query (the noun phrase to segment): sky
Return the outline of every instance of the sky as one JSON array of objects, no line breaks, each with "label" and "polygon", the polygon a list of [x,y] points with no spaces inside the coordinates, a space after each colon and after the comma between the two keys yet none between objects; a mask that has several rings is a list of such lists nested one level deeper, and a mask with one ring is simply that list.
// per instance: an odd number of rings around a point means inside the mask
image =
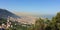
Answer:
[{"label": "sky", "polygon": [[0,0],[0,8],[9,10],[9,11],[13,12],[17,11],[15,12],[23,12],[21,13],[25,12],[23,13],[27,12],[26,13],[39,14],[55,14],[60,11],[60,0]]}]

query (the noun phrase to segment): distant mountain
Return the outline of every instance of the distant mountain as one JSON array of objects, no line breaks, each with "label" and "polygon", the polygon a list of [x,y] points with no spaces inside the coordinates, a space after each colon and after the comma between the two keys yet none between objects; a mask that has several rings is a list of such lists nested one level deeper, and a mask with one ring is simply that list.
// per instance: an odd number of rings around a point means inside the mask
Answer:
[{"label": "distant mountain", "polygon": [[4,17],[2,18],[8,18],[8,16],[14,18],[20,18],[20,17],[16,15],[11,12],[7,11],[9,10],[4,9],[0,9],[0,18]]}]

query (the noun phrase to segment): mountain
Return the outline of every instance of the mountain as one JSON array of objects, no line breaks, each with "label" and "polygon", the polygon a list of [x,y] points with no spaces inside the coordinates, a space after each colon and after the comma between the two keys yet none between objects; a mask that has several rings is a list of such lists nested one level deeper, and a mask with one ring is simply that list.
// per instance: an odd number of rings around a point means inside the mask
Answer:
[{"label": "mountain", "polygon": [[[30,24],[32,23],[33,25],[36,19],[35,17],[31,16],[19,16],[16,14],[9,11],[5,9],[0,9],[0,18],[2,18],[2,17],[7,19],[9,16],[11,21],[15,21],[16,19],[17,22],[25,24],[25,23]],[[12,17],[12,18],[11,19],[11,17]]]},{"label": "mountain", "polygon": [[[54,15],[21,16],[21,14],[19,13],[17,15],[16,13],[13,13],[5,9],[0,9],[0,18],[4,17],[3,18],[8,18],[8,16],[13,18],[10,18],[10,20],[15,21],[16,20],[17,22],[23,23],[23,24],[34,24],[37,18],[42,17],[42,18],[49,18],[49,19],[52,18]],[[19,16],[20,15],[20,16]]]},{"label": "mountain", "polygon": [[8,16],[14,18],[20,18],[20,17],[7,10],[5,9],[0,9],[0,18],[4,17],[2,18],[8,18]]}]

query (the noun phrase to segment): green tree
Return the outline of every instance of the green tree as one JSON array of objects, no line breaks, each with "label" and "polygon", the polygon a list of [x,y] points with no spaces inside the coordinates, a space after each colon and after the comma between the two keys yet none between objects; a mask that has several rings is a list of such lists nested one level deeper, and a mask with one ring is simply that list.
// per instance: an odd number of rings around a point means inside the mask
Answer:
[{"label": "green tree", "polygon": [[56,23],[60,23],[60,12],[58,12],[55,18],[56,22]]},{"label": "green tree", "polygon": [[35,22],[35,30],[43,30],[44,29],[43,26],[44,28],[44,23],[43,19],[40,18],[36,20],[38,21]]},{"label": "green tree", "polygon": [[56,16],[52,18],[52,22],[51,20],[52,25],[51,25],[53,30],[55,30],[59,29],[58,26],[59,28],[58,23],[60,23],[60,12],[58,12]]}]

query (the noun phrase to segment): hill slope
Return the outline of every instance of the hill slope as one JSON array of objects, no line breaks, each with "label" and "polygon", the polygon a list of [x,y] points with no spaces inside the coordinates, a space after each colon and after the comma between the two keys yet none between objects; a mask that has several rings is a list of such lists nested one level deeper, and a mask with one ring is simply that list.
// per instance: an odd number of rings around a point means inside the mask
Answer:
[{"label": "hill slope", "polygon": [[2,18],[8,18],[8,16],[11,17],[15,18],[19,18],[20,17],[10,12],[5,9],[0,9],[0,18],[4,17]]}]

